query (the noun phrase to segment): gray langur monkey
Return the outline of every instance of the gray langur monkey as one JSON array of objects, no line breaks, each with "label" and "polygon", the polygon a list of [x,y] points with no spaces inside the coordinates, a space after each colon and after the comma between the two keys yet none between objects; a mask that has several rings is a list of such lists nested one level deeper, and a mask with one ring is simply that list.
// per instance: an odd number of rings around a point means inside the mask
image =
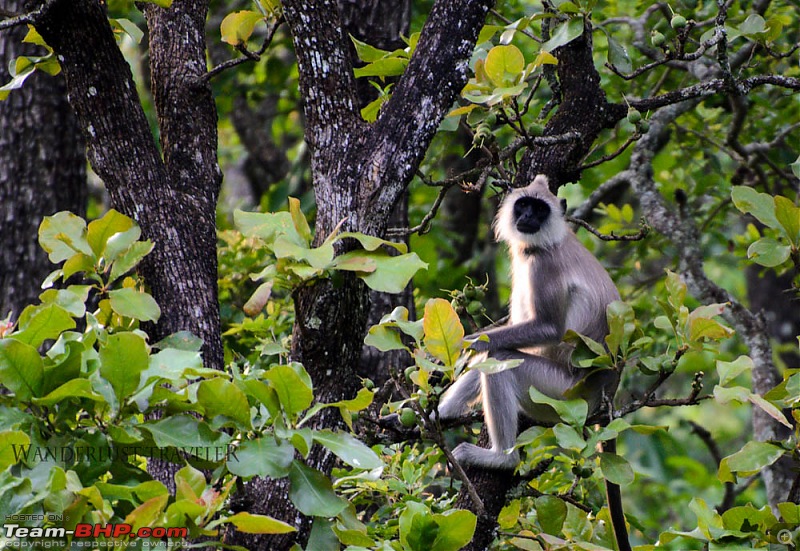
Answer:
[{"label": "gray langur monkey", "polygon": [[619,298],[619,294],[609,275],[595,257],[579,242],[564,218],[565,205],[549,190],[547,178],[539,174],[529,186],[512,191],[502,204],[495,221],[495,237],[507,244],[511,255],[512,286],[509,321],[507,325],[471,335],[470,340],[486,334],[488,341],[476,340],[470,348],[500,360],[523,360],[517,367],[490,375],[472,369],[459,378],[444,395],[438,409],[440,419],[458,418],[466,413],[472,403],[481,400],[492,447],[488,449],[462,442],[454,451],[454,457],[462,464],[494,469],[514,469],[519,462],[518,452],[505,452],[513,447],[517,436],[519,412],[537,422],[558,422],[558,418],[550,406],[534,403],[529,396],[530,385],[552,398],[563,399],[566,392],[583,380],[579,395],[589,403],[590,412],[597,407],[604,392],[613,394],[618,381],[615,373],[609,370],[593,371],[571,365],[572,346],[561,341],[568,329],[602,342],[608,333],[606,307]]}]

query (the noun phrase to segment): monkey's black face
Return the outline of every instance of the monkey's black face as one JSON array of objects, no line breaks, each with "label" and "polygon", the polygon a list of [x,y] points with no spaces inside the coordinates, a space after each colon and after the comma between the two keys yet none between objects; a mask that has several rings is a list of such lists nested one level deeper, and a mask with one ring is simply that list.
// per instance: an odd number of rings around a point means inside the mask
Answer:
[{"label": "monkey's black face", "polygon": [[517,230],[522,233],[529,234],[534,234],[538,232],[547,220],[551,213],[551,209],[548,203],[540,199],[532,197],[522,197],[515,202],[513,210],[515,223]]}]

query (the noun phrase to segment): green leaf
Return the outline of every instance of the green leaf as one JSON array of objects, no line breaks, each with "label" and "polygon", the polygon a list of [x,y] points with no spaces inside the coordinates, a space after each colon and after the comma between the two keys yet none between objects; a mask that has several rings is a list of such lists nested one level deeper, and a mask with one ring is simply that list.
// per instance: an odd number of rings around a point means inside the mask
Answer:
[{"label": "green leaf", "polygon": [[24,311],[20,318],[20,327],[12,336],[19,341],[26,343],[36,348],[40,346],[47,340],[56,339],[64,332],[76,327],[75,321],[67,310],[58,305],[53,303],[34,307],[30,310],[26,309],[29,315]]},{"label": "green leaf", "polygon": [[141,321],[157,321],[161,314],[159,306],[153,298],[149,294],[137,290],[133,288],[124,288],[108,292],[111,307],[116,313],[122,316],[137,319]]},{"label": "green leaf", "polygon": [[0,339],[0,384],[13,392],[17,400],[26,401],[39,395],[42,389],[44,371],[42,358],[34,347],[13,338]]},{"label": "green leaf", "polygon": [[267,245],[271,245],[278,235],[289,235],[294,234],[296,238],[296,243],[300,244],[302,240],[296,234],[291,214],[287,212],[267,213],[246,212],[239,210],[234,210],[234,222],[236,227],[247,237],[257,237],[263,240]]},{"label": "green leaf", "polygon": [[297,233],[306,243],[310,244],[313,236],[307,220],[300,208],[300,201],[296,198],[290,197],[288,198],[289,206],[289,210],[293,223],[295,229]]},{"label": "green leaf", "polygon": [[228,14],[223,20],[220,26],[222,41],[234,46],[247,41],[252,34],[255,26],[258,22],[263,20],[264,16],[258,12],[245,10]]},{"label": "green leaf", "polygon": [[514,85],[525,66],[524,54],[514,45],[501,45],[494,47],[489,51],[485,60],[484,68],[487,75],[494,85],[498,87],[506,87]]},{"label": "green leaf", "polygon": [[440,360],[447,366],[454,366],[462,350],[462,342],[464,335],[464,329],[457,314],[449,302],[441,298],[429,300],[425,306],[423,322],[425,348],[428,352]]},{"label": "green leaf", "polygon": [[232,451],[226,465],[228,470],[235,475],[247,478],[254,476],[277,478],[287,477],[294,455],[294,447],[287,442],[283,441],[279,443],[271,436],[265,436],[257,439],[243,442],[239,447]]},{"label": "green leaf", "polygon": [[535,499],[535,504],[538,522],[544,532],[551,535],[557,535],[560,533],[568,512],[566,504],[563,500],[554,496],[544,495]]},{"label": "green leaf", "polygon": [[488,374],[498,373],[518,367],[524,360],[520,359],[502,360],[498,360],[494,358],[488,357],[475,363],[470,363],[470,369],[476,370]]},{"label": "green leaf", "polygon": [[99,349],[100,367],[100,374],[111,384],[117,398],[121,402],[134,393],[138,387],[142,372],[147,369],[149,362],[149,356],[146,342],[140,335],[130,332],[109,335],[105,345]]},{"label": "green leaf", "polygon": [[372,346],[383,352],[394,350],[409,350],[403,342],[400,333],[395,327],[382,324],[372,326],[364,340],[364,343],[369,346]]},{"label": "green leaf", "polygon": [[793,245],[797,245],[800,240],[800,208],[796,207],[792,201],[782,196],[774,196],[775,210],[775,214],[777,219],[786,232],[788,239]]},{"label": "green leaf", "polygon": [[265,378],[269,381],[278,394],[279,399],[284,410],[287,414],[292,415],[296,414],[306,409],[311,405],[313,398],[313,393],[309,384],[301,378],[293,368],[287,365],[280,365],[272,368],[265,374]]},{"label": "green leaf", "polygon": [[48,289],[39,296],[40,301],[44,304],[55,304],[61,307],[69,313],[72,317],[77,318],[83,317],[86,310],[86,303],[92,286],[86,285],[72,285],[65,289]]},{"label": "green leaf", "polygon": [[498,516],[498,524],[501,530],[508,530],[514,527],[520,519],[521,507],[521,503],[520,499],[514,499],[502,508]]},{"label": "green leaf", "polygon": [[377,48],[355,38],[354,36],[350,35],[350,38],[354,45],[358,56],[360,60],[369,63],[374,62],[387,56],[390,55],[391,52]]},{"label": "green leaf", "polygon": [[291,501],[300,512],[308,516],[331,517],[335,516],[347,507],[348,502],[337,495],[333,490],[330,479],[320,472],[305,465],[296,460],[291,463],[289,475],[290,484],[289,495]]},{"label": "green leaf", "polygon": [[604,477],[611,482],[616,484],[622,486],[632,483],[635,477],[633,470],[627,460],[616,454],[610,453],[599,453],[598,455],[600,462],[600,468]]},{"label": "green leaf", "polygon": [[71,398],[86,398],[93,401],[99,402],[104,401],[103,397],[92,389],[91,383],[88,379],[80,378],[76,378],[68,381],[41,398],[35,398],[31,401],[37,405],[50,406]]},{"label": "green leaf", "polygon": [[720,360],[716,360],[716,367],[719,378],[719,384],[723,386],[728,384],[745,371],[751,371],[754,366],[752,359],[748,356],[742,355],[732,362],[728,362]]},{"label": "green leaf", "polygon": [[397,256],[390,256],[385,253],[377,251],[370,254],[370,258],[374,260],[376,264],[375,272],[359,275],[372,290],[387,293],[399,293],[403,291],[415,273],[421,269],[426,269],[428,265],[424,262],[414,253],[410,253]]},{"label": "green leaf", "polygon": [[221,458],[228,452],[227,443],[231,438],[225,434],[213,431],[206,423],[188,415],[181,414],[168,417],[162,420],[139,425],[140,428],[145,430],[151,434],[156,445],[161,448],[171,447],[188,449],[195,448],[205,453],[211,453],[213,458],[213,449],[217,449]]},{"label": "green leaf", "polygon": [[588,405],[586,401],[581,399],[565,400],[560,400],[549,397],[538,391],[535,387],[531,386],[529,390],[529,394],[533,402],[543,404],[549,405],[555,410],[559,417],[572,426],[577,428],[584,426],[588,413]]},{"label": "green leaf", "polygon": [[0,472],[5,471],[7,467],[16,464],[19,460],[23,458],[22,450],[30,446],[30,437],[22,431],[12,430],[0,432]]},{"label": "green leaf", "polygon": [[125,251],[120,254],[113,260],[111,272],[109,276],[108,283],[112,283],[127,273],[139,264],[142,259],[153,250],[154,244],[149,241],[138,241],[130,245]]},{"label": "green leaf", "polygon": [[397,57],[390,57],[381,59],[368,64],[363,67],[354,68],[354,74],[356,78],[367,77],[386,77],[399,76],[403,74],[408,64],[408,59]]},{"label": "green leaf", "polygon": [[567,21],[558,25],[553,32],[550,39],[541,46],[541,49],[550,52],[574,40],[583,34],[584,24],[582,17],[574,17]]},{"label": "green leaf", "polygon": [[59,212],[54,215],[45,217],[39,227],[39,242],[41,246],[49,255],[50,261],[54,263],[59,263],[79,253],[93,256],[93,252],[87,240],[86,224],[83,219],[69,212]]},{"label": "green leaf", "polygon": [[453,509],[441,514],[434,514],[432,518],[434,522],[438,525],[438,530],[435,538],[429,548],[432,551],[457,551],[468,544],[472,540],[477,522],[477,517],[470,511],[457,509]]},{"label": "green leaf", "polygon": [[586,447],[587,443],[574,427],[562,423],[558,423],[553,428],[553,432],[559,445],[563,448],[568,449],[573,449],[581,451]]},{"label": "green leaf", "polygon": [[128,232],[134,225],[133,220],[113,209],[111,209],[100,218],[89,223],[87,229],[87,240],[96,258],[104,257],[105,249],[110,238],[119,233]]},{"label": "green leaf", "polygon": [[26,65],[21,69],[15,69],[12,73],[12,80],[11,80],[0,88],[0,101],[6,100],[11,91],[21,88],[26,80],[35,70],[36,66],[32,63]]},{"label": "green leaf", "polygon": [[250,406],[244,393],[231,382],[221,377],[218,377],[201,382],[198,387],[197,394],[197,402],[203,406],[206,416],[210,419],[222,415],[234,420],[241,425],[247,428],[251,428],[250,411]]},{"label": "green leaf", "polygon": [[739,25],[738,30],[743,35],[752,38],[767,31],[766,22],[761,15],[753,13],[749,15],[744,22]]},{"label": "green leaf", "polygon": [[630,73],[632,70],[632,63],[625,47],[619,43],[616,39],[612,38],[611,35],[607,35],[608,43],[608,62],[619,70],[624,73]]},{"label": "green leaf", "polygon": [[371,470],[383,466],[383,463],[377,455],[371,449],[348,433],[342,432],[335,432],[328,430],[322,430],[313,432],[313,438],[315,442],[325,447],[347,464],[353,467],[366,470]]},{"label": "green leaf", "polygon": [[140,44],[144,36],[144,32],[134,23],[131,20],[123,18],[116,19],[110,19],[116,30],[118,28],[132,39],[136,44]]},{"label": "green leaf", "polygon": [[747,252],[748,258],[760,265],[767,267],[774,267],[782,264],[789,259],[791,248],[770,237],[763,237],[750,245]]},{"label": "green leaf", "polygon": [[297,531],[294,527],[281,521],[266,515],[253,514],[246,512],[239,512],[232,516],[225,518],[223,522],[233,524],[239,531],[247,533],[270,534],[281,534]]},{"label": "green leaf", "polygon": [[791,168],[793,173],[796,178],[800,179],[800,156],[798,156],[797,160],[789,165]]},{"label": "green leaf", "polygon": [[[609,333],[606,337],[606,342],[611,354],[616,356],[619,351],[624,355],[626,355],[629,341],[636,328],[634,311],[632,307],[627,303],[620,301],[614,301],[607,306],[607,316],[609,327]],[[604,351],[597,355],[603,355]]]},{"label": "green leaf", "polygon": [[730,475],[750,476],[759,472],[765,468],[771,465],[783,456],[786,452],[783,448],[769,443],[756,441],[748,441],[741,450],[731,455],[724,458],[720,464],[719,477],[722,482],[736,482],[736,478]]},{"label": "green leaf", "polygon": [[364,250],[372,252],[378,250],[383,247],[390,247],[395,249],[399,252],[404,254],[408,252],[408,249],[405,243],[389,241],[376,237],[367,235],[357,232],[342,232],[335,235],[333,241],[338,241],[349,238],[357,240]]},{"label": "green leaf", "polygon": [[134,243],[138,241],[141,236],[141,230],[138,225],[134,225],[128,230],[116,233],[108,237],[103,250],[103,254],[107,261],[113,261],[122,253],[128,250]]},{"label": "green leaf", "polygon": [[734,204],[740,211],[752,215],[763,224],[774,229],[778,229],[780,225],[775,215],[775,202],[771,195],[764,193],[760,193],[749,187],[743,186],[733,186],[731,194]]}]

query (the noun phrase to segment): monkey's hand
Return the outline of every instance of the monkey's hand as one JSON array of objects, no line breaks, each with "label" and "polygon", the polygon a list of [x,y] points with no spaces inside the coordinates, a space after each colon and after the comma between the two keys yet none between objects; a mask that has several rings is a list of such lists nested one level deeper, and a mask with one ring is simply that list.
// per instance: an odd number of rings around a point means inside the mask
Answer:
[{"label": "monkey's hand", "polygon": [[490,351],[491,349],[489,341],[489,337],[484,334],[480,333],[476,333],[465,337],[465,340],[473,342],[469,345],[469,349],[477,353]]}]

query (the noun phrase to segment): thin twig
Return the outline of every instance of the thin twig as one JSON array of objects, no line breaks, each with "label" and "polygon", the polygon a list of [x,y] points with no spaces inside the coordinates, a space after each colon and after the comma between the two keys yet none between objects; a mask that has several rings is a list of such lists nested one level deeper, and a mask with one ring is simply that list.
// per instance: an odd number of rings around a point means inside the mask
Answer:
[{"label": "thin twig", "polygon": [[[48,10],[55,1],[56,0],[47,0],[46,2],[36,9],[28,13],[13,16],[0,22],[0,31],[17,26],[28,24],[34,24],[36,18]],[[3,15],[10,15],[10,12],[4,12]]]},{"label": "thin twig", "polygon": [[579,166],[577,170],[582,171],[604,163],[613,159],[622,154],[631,144],[635,142],[641,137],[641,133],[637,131],[626,139],[626,141],[615,151],[607,155],[605,155],[595,160]]},{"label": "thin twig", "polygon": [[284,21],[283,17],[280,17],[269,27],[267,35],[260,48],[256,51],[250,51],[241,43],[234,46],[236,50],[242,53],[242,57],[231,59],[221,63],[207,72],[199,79],[201,84],[205,84],[220,73],[228,69],[249,61],[258,61],[265,52],[271,43],[277,30]]},{"label": "thin twig", "polygon": [[[437,427],[426,411],[420,405],[415,399],[409,402],[412,407],[423,419],[427,432],[441,449],[449,462],[452,465],[457,477],[461,480],[475,506],[476,513],[480,516],[485,515],[485,507],[474,486],[462,467],[454,457],[444,438],[441,428]],[[404,399],[409,400],[410,396],[398,379],[394,379],[396,389]],[[436,427],[433,431],[430,427]]]},{"label": "thin twig", "polygon": [[584,228],[594,235],[604,241],[639,241],[645,238],[650,231],[650,227],[643,223],[637,233],[624,235],[617,235],[612,232],[611,234],[604,234],[583,220],[567,215],[566,220],[571,223],[575,224]]}]

